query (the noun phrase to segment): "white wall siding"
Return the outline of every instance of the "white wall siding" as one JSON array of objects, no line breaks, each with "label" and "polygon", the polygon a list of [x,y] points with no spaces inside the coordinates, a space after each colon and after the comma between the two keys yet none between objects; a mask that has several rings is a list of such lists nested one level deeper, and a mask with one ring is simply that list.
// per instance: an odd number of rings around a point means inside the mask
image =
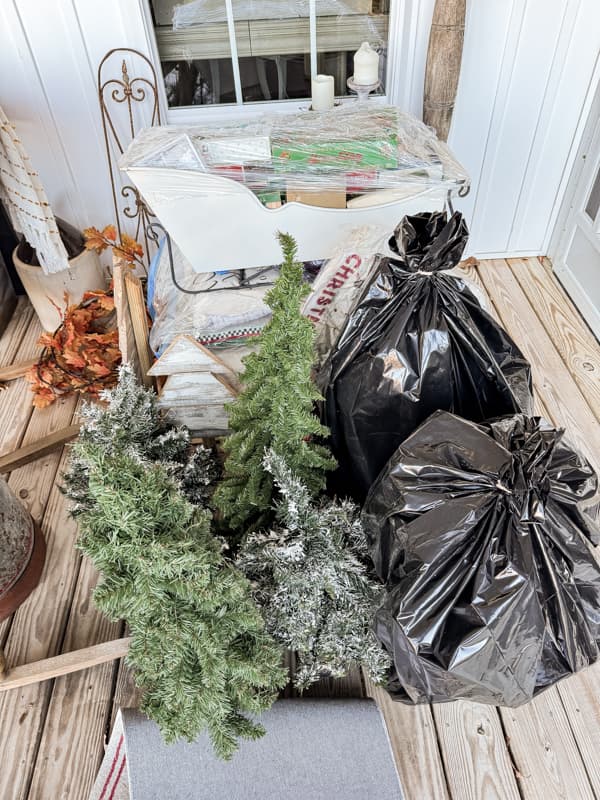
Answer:
[{"label": "white wall siding", "polygon": [[[600,48],[600,3],[596,0],[473,0],[469,1],[462,72],[449,142],[474,179],[471,194],[460,203],[472,226],[471,252],[482,255],[544,253],[566,178],[583,129],[583,114]],[[79,226],[107,224],[113,213],[96,91],[96,69],[101,57],[112,47],[131,47],[152,54],[142,13],[143,0],[1,0],[0,5],[0,102],[15,124],[43,180],[56,212]],[[395,0],[393,41],[398,56],[391,83],[394,102],[420,115],[429,30],[435,0]]]}]

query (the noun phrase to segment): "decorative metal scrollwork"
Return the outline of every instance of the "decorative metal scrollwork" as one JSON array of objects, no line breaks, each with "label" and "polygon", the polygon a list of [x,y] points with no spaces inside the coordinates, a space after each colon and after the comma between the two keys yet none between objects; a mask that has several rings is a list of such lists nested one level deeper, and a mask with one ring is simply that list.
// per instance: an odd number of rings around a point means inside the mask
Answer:
[{"label": "decorative metal scrollwork", "polygon": [[[143,244],[146,257],[149,258],[149,244],[155,244],[155,238],[149,232],[154,216],[136,188],[130,184],[124,185],[118,190],[121,180],[115,157],[119,157],[136,134],[135,113],[135,104],[150,103],[150,126],[161,125],[161,119],[158,95],[156,72],[152,63],[144,54],[132,48],[114,48],[107,52],[98,65],[97,82],[98,94],[117,230],[120,238],[122,231],[122,221],[132,220],[135,226],[134,238]],[[127,66],[126,56],[141,59],[151,77],[138,76],[131,79]],[[119,133],[116,119],[111,112],[110,101],[126,109],[126,137]],[[122,56],[120,78],[104,77],[108,62]]]}]

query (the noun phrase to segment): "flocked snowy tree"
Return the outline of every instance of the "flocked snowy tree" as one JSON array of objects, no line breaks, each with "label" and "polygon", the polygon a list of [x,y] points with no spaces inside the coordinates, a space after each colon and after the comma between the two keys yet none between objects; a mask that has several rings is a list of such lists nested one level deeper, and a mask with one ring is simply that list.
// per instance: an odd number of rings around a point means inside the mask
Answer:
[{"label": "flocked snowy tree", "polygon": [[246,358],[242,377],[243,391],[229,406],[229,425],[232,433],[224,443],[226,458],[224,479],[215,493],[215,503],[233,530],[243,532],[251,527],[255,529],[269,521],[273,503],[273,482],[271,474],[262,467],[265,448],[270,448],[285,458],[290,468],[304,483],[312,495],[324,489],[326,471],[334,467],[335,463],[328,449],[321,442],[329,433],[314,414],[314,403],[321,398],[311,376],[314,354],[314,327],[301,313],[299,306],[310,289],[303,279],[302,265],[294,260],[297,248],[292,236],[280,233],[279,237],[284,256],[278,281],[264,299],[273,311],[272,319],[261,334],[259,350]]},{"label": "flocked snowy tree", "polygon": [[72,501],[71,512],[75,517],[90,506],[87,457],[80,458],[78,453],[96,445],[107,455],[125,453],[144,461],[162,464],[190,501],[196,505],[207,506],[215,487],[219,472],[216,461],[210,451],[202,446],[191,448],[189,430],[172,425],[159,410],[155,392],[140,385],[129,366],[121,366],[119,372],[119,380],[115,387],[101,396],[109,405],[85,404],[81,412],[82,424],[77,446],[74,448],[64,489]]},{"label": "flocked snowy tree", "polygon": [[367,548],[357,506],[348,501],[339,503],[329,500],[315,504],[303,483],[295,477],[283,458],[271,451],[264,456],[264,467],[273,477],[280,495],[276,508],[276,522],[268,532],[250,532],[242,544],[237,561],[238,566],[252,582],[255,598],[261,607],[268,629],[283,646],[297,652],[298,666],[295,682],[302,690],[325,675],[342,678],[353,665],[365,667],[376,682],[382,680],[389,665],[388,657],[377,640],[372,629],[373,616],[383,597],[383,587],[369,577],[365,565]]},{"label": "flocked snowy tree", "polygon": [[138,386],[130,372],[124,370],[119,386],[106,396],[108,408],[87,408],[81,436],[74,448],[73,470],[65,476],[67,492],[73,498],[81,529],[79,545],[103,575],[94,595],[98,607],[113,620],[126,619],[133,637],[128,660],[144,693],[142,709],[158,723],[166,740],[191,739],[206,728],[219,756],[230,757],[239,737],[256,738],[263,730],[248,716],[269,707],[286,678],[281,668],[281,649],[268,634],[245,577],[221,556],[221,543],[210,532],[211,512],[191,503],[186,494],[201,501],[210,471],[204,457],[189,460],[187,433],[167,427],[157,412],[153,394]]}]

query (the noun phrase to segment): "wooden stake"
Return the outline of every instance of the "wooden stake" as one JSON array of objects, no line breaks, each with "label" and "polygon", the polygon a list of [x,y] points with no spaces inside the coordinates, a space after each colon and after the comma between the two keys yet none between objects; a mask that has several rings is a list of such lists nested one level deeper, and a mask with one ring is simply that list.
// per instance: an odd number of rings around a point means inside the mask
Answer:
[{"label": "wooden stake", "polygon": [[28,445],[22,447],[12,452],[0,457],[0,474],[8,473],[33,461],[44,456],[57,449],[78,436],[80,429],[80,425],[76,424],[58,430]]},{"label": "wooden stake", "polygon": [[58,677],[121,658],[127,654],[131,642],[131,638],[123,638],[92,646],[13,668],[0,675],[0,692],[6,691]]},{"label": "wooden stake", "polygon": [[124,277],[128,305],[141,372],[141,378],[145,386],[149,387],[153,386],[153,378],[147,375],[152,363],[152,357],[148,340],[148,324],[144,294],[140,280],[128,270]]},{"label": "wooden stake", "polygon": [[0,367],[0,382],[13,380],[23,376],[38,362],[38,358],[4,367]]}]

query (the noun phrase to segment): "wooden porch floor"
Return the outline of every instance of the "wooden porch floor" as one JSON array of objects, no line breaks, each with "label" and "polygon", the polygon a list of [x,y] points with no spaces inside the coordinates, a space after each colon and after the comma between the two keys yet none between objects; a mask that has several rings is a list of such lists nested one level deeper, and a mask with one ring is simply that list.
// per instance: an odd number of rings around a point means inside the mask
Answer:
[{"label": "wooden porch floor", "polygon": [[[507,800],[600,798],[600,664],[554,687],[521,709],[501,709],[465,702],[413,708],[391,702],[381,689],[371,692],[384,712],[405,795],[410,800]],[[119,706],[136,705],[136,694],[124,664],[115,662],[51,681],[0,694],[0,799],[5,800],[86,800],[102,756],[104,741]],[[600,348],[544,262],[519,260],[489,261],[468,269],[468,277],[477,281],[489,298],[492,309],[532,363],[539,412],[553,423],[566,426],[570,437],[600,471]],[[0,642],[11,667],[121,636],[121,625],[107,622],[96,610],[89,596],[98,576],[74,548],[76,529],[57,484],[66,464],[67,454],[54,453],[10,474],[10,486],[41,523],[49,547],[43,582],[13,617],[0,625]],[[71,397],[48,409],[33,409],[25,382],[19,379],[0,392],[0,455],[71,423],[77,402]],[[0,343],[0,365],[34,358],[39,328],[29,305],[22,301]],[[322,683],[311,693],[356,696],[372,690],[358,674],[343,681]]]}]

